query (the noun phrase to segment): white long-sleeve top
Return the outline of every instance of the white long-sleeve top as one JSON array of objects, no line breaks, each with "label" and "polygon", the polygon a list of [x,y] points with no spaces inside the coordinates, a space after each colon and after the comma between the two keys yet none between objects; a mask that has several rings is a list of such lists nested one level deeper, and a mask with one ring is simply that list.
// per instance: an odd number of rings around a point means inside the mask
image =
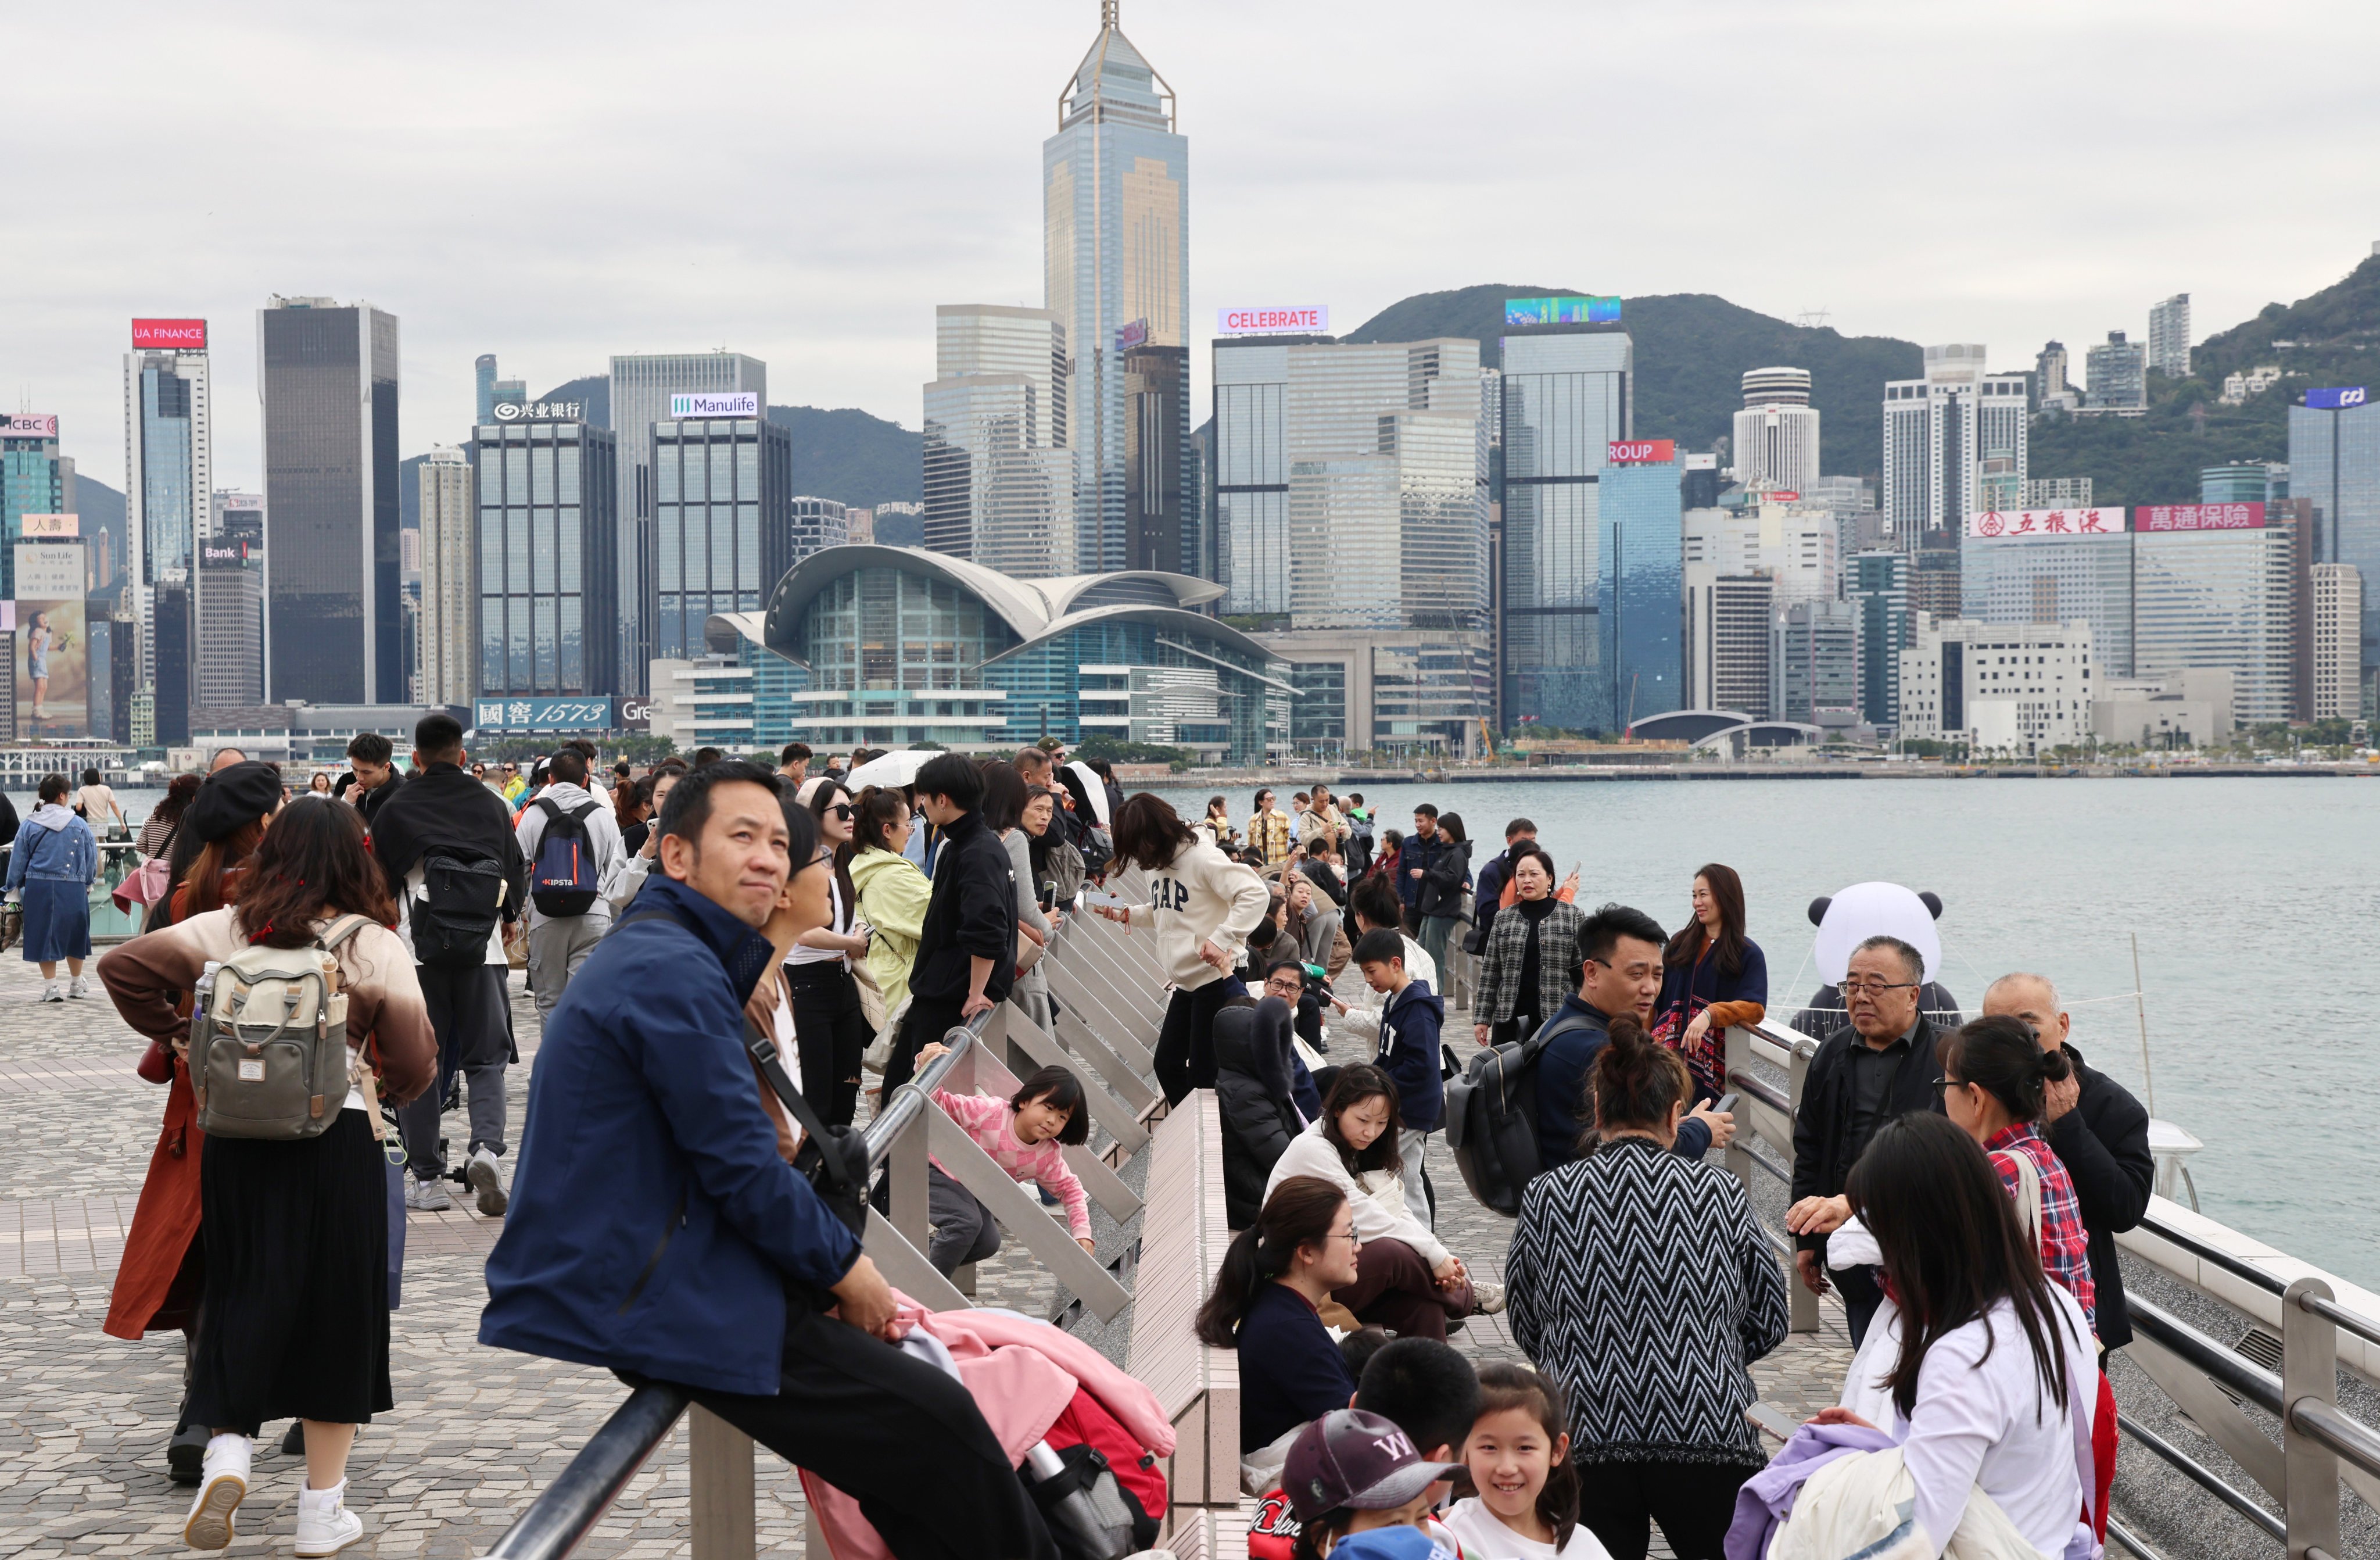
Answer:
[{"label": "white long-sleeve top", "polygon": [[[599,876],[599,893],[587,917],[607,922],[613,918],[613,897],[629,863],[613,809],[581,786],[556,781],[539,793],[540,798],[551,799],[561,811],[570,812],[592,801],[596,809],[583,820]],[[533,871],[547,821],[545,810],[532,802],[522,813],[516,834],[525,858]],[[528,925],[533,930],[550,919],[537,909],[532,899]]]},{"label": "white long-sleeve top", "polygon": [[1426,1226],[1403,1211],[1401,1174],[1395,1168],[1374,1173],[1386,1178],[1380,1189],[1393,1196],[1394,1207],[1378,1198],[1346,1168],[1336,1146],[1323,1136],[1324,1122],[1318,1120],[1290,1140],[1271,1172],[1266,1188],[1267,1199],[1285,1178],[1299,1176],[1317,1176],[1338,1186],[1348,1198],[1354,1215],[1354,1230],[1359,1242],[1397,1239],[1412,1247],[1433,1271],[1447,1260],[1449,1251]]},{"label": "white long-sleeve top", "polygon": [[2042,1385],[2032,1348],[2010,1303],[2003,1299],[1985,1317],[1952,1331],[1929,1347],[1922,1366],[1912,1413],[1890,1425],[1915,1488],[1915,1515],[1939,1554],[1961,1522],[1972,1491],[1980,1487],[2046,1560],[2065,1554],[2084,1500],[2083,1469],[2090,1455],[2087,1423],[2096,1402],[2097,1366],[2081,1308],[2062,1287],[2047,1286],[2063,1323],[2070,1399],[2061,1408]]},{"label": "white long-sleeve top", "polygon": [[1150,903],[1127,907],[1126,917],[1130,928],[1155,930],[1160,957],[1174,987],[1193,991],[1228,974],[1199,958],[1200,946],[1210,940],[1234,969],[1244,957],[1247,934],[1263,920],[1269,904],[1269,888],[1252,868],[1232,860],[1210,843],[1200,837],[1148,874]]}]

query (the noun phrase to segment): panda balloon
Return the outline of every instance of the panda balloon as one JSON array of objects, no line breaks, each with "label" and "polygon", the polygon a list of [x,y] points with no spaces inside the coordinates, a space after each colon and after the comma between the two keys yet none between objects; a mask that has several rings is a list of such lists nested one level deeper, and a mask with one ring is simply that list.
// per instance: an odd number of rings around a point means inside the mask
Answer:
[{"label": "panda balloon", "polygon": [[1933,893],[1921,894],[1893,883],[1871,882],[1851,885],[1833,896],[1814,899],[1807,912],[1817,932],[1813,958],[1825,983],[1793,1021],[1794,1029],[1821,1041],[1849,1021],[1840,988],[1851,955],[1862,942],[1877,935],[1893,936],[1915,948],[1923,957],[1925,981],[1920,994],[1920,1011],[1934,1026],[1955,1028],[1962,1021],[1956,1001],[1937,980],[1942,957],[1937,922],[1943,902]]}]

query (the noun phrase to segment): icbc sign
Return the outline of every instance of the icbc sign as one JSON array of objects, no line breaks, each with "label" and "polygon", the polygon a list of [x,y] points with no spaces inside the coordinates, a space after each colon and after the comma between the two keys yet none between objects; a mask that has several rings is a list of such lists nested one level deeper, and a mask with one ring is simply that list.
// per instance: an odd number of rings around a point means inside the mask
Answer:
[{"label": "icbc sign", "polygon": [[132,322],[132,345],[137,348],[202,350],[206,348],[206,322],[202,319],[137,319]]},{"label": "icbc sign", "polygon": [[1675,457],[1674,440],[1612,441],[1608,445],[1608,463],[1617,465],[1671,462]]}]

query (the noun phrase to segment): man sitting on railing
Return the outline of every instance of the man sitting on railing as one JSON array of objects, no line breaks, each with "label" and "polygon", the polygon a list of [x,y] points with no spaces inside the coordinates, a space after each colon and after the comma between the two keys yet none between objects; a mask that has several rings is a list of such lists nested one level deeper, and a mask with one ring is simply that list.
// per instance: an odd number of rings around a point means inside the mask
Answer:
[{"label": "man sitting on railing", "polygon": [[[897,1556],[1055,1556],[1047,1534],[1008,1458],[957,1380],[892,1346],[892,1294],[853,1235],[784,1160],[742,1042],[743,1004],[773,952],[761,932],[798,861],[793,901],[813,927],[825,922],[828,876],[809,812],[783,804],[766,767],[735,761],[697,768],[672,789],[660,822],[662,876],[650,879],[632,913],[592,952],[551,1017],[538,1060],[507,1227],[489,1260],[482,1344],[610,1368],[633,1383],[668,1383],[795,1463],[853,1495]],[[932,1469],[933,1499],[917,1499],[919,1467]]]}]

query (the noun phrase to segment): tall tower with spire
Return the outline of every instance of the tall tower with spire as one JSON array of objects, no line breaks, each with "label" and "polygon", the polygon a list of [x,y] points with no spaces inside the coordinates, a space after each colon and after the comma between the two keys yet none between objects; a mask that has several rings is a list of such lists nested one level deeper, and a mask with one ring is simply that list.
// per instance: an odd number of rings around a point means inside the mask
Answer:
[{"label": "tall tower with spire", "polygon": [[1196,572],[1196,491],[1185,473],[1191,456],[1188,396],[1187,141],[1178,129],[1174,92],[1120,30],[1117,0],[1101,0],[1101,30],[1059,95],[1057,132],[1044,143],[1046,306],[1065,323],[1069,368],[1069,441],[1075,452],[1077,565],[1085,573],[1135,567]]}]

